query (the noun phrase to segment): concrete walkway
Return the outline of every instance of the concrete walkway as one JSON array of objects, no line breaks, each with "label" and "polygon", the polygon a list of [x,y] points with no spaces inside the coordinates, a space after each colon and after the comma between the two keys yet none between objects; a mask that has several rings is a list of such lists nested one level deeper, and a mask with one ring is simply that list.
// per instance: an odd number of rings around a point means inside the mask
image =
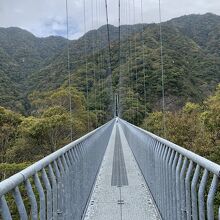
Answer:
[{"label": "concrete walkway", "polygon": [[[107,148],[94,188],[84,219],[87,220],[160,220],[160,217],[156,209],[142,175],[132,153],[122,129],[118,123],[116,123],[113,129]],[[116,187],[112,182],[115,182],[116,178],[118,182]],[[118,160],[124,160],[122,161],[116,161]]]}]

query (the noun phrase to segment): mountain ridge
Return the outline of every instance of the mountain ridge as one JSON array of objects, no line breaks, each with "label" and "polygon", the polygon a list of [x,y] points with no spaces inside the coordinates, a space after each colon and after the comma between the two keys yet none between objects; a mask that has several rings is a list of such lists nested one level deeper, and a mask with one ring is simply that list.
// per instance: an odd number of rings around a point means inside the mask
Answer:
[{"label": "mountain ridge", "polygon": [[[172,19],[163,23],[165,70],[167,80],[166,85],[167,102],[173,99],[179,101],[179,104],[171,105],[169,108],[181,106],[189,99],[187,96],[191,96],[193,101],[199,101],[203,99],[213,91],[220,79],[219,68],[220,70],[220,48],[219,44],[220,28],[219,24],[220,16],[208,13],[203,15],[187,15]],[[52,90],[60,87],[67,80],[66,61],[66,39],[62,37],[51,36],[44,38],[38,38],[26,31],[18,28],[9,28],[10,32],[15,31],[14,35],[8,34],[6,38],[4,33],[8,28],[0,28],[0,72],[1,78],[0,101],[0,105],[25,113],[29,112],[28,96],[33,92],[37,90],[42,91]],[[143,105],[143,87],[141,84],[144,76],[150,87],[147,87],[148,101],[151,110],[154,105],[159,108],[161,100],[160,76],[159,39],[158,24],[155,23],[151,24],[144,24],[144,45],[145,61],[142,60],[142,24],[130,25],[122,25],[121,29],[122,33],[122,69],[129,65],[128,61],[134,65],[130,66],[131,72],[131,77],[126,73],[124,83],[129,84],[132,80],[135,81],[135,74],[136,68],[138,69],[139,81],[139,87],[131,89],[131,92],[138,95],[140,103]],[[108,55],[104,49],[107,47],[107,39],[106,24],[97,30],[91,30],[77,40],[70,40],[70,65],[73,84],[80,90],[85,92],[85,57],[89,64],[88,71],[90,95],[94,99],[94,84],[99,85],[99,77],[102,72],[103,81],[107,79],[106,74]],[[118,75],[118,28],[110,24],[110,32],[112,56],[112,62],[114,90],[117,91]],[[94,64],[97,68],[102,57],[103,59],[103,69],[96,70],[97,74],[96,79],[93,78],[94,72]],[[137,41],[137,57],[134,56],[134,46],[135,38]],[[143,68],[146,68],[146,76],[143,75]],[[84,55],[85,41],[87,54]],[[132,42],[129,50],[128,41]],[[177,99],[179,94],[181,101]],[[130,52],[129,61],[127,59]]]}]

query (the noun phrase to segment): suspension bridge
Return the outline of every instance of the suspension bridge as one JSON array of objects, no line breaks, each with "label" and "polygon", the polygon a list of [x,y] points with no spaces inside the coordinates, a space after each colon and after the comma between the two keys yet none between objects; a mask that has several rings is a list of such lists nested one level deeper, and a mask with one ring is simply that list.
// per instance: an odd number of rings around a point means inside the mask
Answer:
[{"label": "suspension bridge", "polygon": [[[0,212],[3,219],[63,219],[92,219],[97,220],[110,219],[114,220],[145,219],[155,220],[166,219],[172,220],[191,219],[206,219],[211,220],[220,219],[220,210],[218,214],[214,211],[220,205],[215,203],[220,175],[220,166],[204,158],[170,142],[118,118],[116,118],[41,160],[31,166],[0,183]],[[7,200],[11,199],[18,210],[15,217],[15,211],[10,209]]]},{"label": "suspension bridge", "polygon": [[[217,199],[220,193],[219,185],[220,179],[220,166],[194,153],[138,127],[120,118],[122,109],[120,101],[123,94],[120,89],[123,83],[121,65],[120,65],[118,86],[115,90],[117,94],[113,96],[111,43],[109,25],[107,0],[105,0],[105,8],[106,12],[108,64],[106,70],[110,77],[110,95],[116,102],[112,105],[115,116],[108,122],[73,142],[71,127],[70,132],[71,143],[44,158],[20,172],[8,178],[0,183],[0,219],[7,220],[15,219],[68,220],[135,220],[163,220],[216,220],[220,220],[220,205]],[[159,9],[160,27],[159,32],[160,40],[161,76],[163,123],[164,135],[166,132],[164,77],[163,54],[163,41],[161,23],[161,9],[159,0]],[[121,5],[119,0],[119,41],[118,58],[120,64],[122,54],[120,42],[121,42]],[[67,63],[68,83],[71,88],[70,51],[67,42]],[[67,39],[69,39],[68,4],[66,0]],[[86,100],[88,104],[88,76],[86,71]],[[139,70],[135,69],[135,82],[133,87],[137,87],[138,75]],[[86,34],[86,12],[84,0],[84,30]],[[72,113],[72,101],[70,95],[69,104],[70,116]],[[145,80],[144,83],[145,115],[146,113],[146,103]],[[143,61],[145,56],[143,40],[142,49]],[[87,42],[85,37],[85,56],[87,53]],[[135,24],[135,7],[134,5],[133,19]],[[141,10],[141,19],[143,25],[143,11]],[[129,10],[125,16],[130,19]],[[136,58],[136,37],[134,53]],[[91,54],[95,56],[94,46]],[[138,113],[138,98],[137,100],[136,110]],[[130,63],[127,71],[130,73]],[[141,0],[141,9],[144,5]],[[88,105],[86,110],[90,111]],[[128,41],[128,46],[132,44]],[[94,69],[94,79],[96,73]],[[130,5],[128,0],[128,9]],[[92,21],[94,26],[94,17]]]}]

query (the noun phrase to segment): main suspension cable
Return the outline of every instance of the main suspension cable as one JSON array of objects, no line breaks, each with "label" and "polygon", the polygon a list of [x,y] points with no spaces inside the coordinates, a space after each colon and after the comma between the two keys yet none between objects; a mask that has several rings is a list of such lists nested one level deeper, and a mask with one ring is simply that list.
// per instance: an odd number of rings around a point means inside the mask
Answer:
[{"label": "main suspension cable", "polygon": [[99,0],[96,0],[96,12],[97,26],[96,24],[97,30],[97,36],[96,40],[97,48],[98,60],[97,58],[98,62],[98,74],[99,72],[98,77],[99,81],[98,81],[99,97],[99,110],[101,113],[101,95],[102,91],[101,84],[101,49],[100,47],[101,37],[98,29],[100,24],[100,10],[99,12],[100,7],[99,2],[100,4]]},{"label": "main suspension cable", "polygon": [[70,64],[70,56],[69,39],[69,19],[68,4],[68,0],[66,0],[66,30],[67,46],[67,65],[68,79],[69,95],[69,106],[70,122],[70,138],[71,142],[73,139],[73,135],[72,118],[72,104],[71,87],[71,81]]},{"label": "main suspension cable", "polygon": [[112,66],[111,49],[111,41],[110,36],[109,19],[108,8],[108,4],[107,0],[105,0],[106,16],[107,32],[108,48],[108,76],[110,75],[110,91],[111,89],[110,94],[111,100],[110,100],[112,107],[112,115],[114,115],[114,107],[113,102],[114,98],[113,95],[112,74]]},{"label": "main suspension cable", "polygon": [[143,10],[143,0],[141,0],[141,15],[142,31],[142,51],[143,67],[143,78],[144,78],[143,82],[144,86],[143,85],[144,89],[144,116],[146,117],[147,112],[146,103],[146,97],[147,99],[146,94],[146,75],[145,60],[145,49],[144,34],[144,25]]},{"label": "main suspension cable", "polygon": [[[102,95],[104,91],[104,77],[102,75],[104,67],[103,51],[103,49],[101,48],[103,48],[101,32],[100,33],[100,68],[101,74],[100,74],[101,76],[100,83],[102,94],[101,92],[100,102],[101,104],[100,109],[103,113],[104,112],[104,108]],[[101,14],[103,7],[102,9],[103,3],[102,5],[103,1],[101,0],[100,3],[99,14],[99,18],[101,22],[101,15],[103,14]],[[103,121],[102,122],[103,124]]]},{"label": "main suspension cable", "polygon": [[[99,108],[100,114],[102,111],[102,95],[103,91],[102,84],[102,61],[103,63],[102,56],[102,38],[101,33],[97,28],[97,43],[98,53],[98,61],[99,77],[99,81],[98,85],[99,89]],[[100,0],[96,0],[96,4],[97,18],[97,26],[98,27],[96,28],[100,27],[101,23],[101,9],[102,1]],[[99,117],[100,121],[101,125],[102,123],[102,117]]]},{"label": "main suspension cable", "polygon": [[135,121],[135,116],[134,105],[133,107],[134,103],[134,84],[132,74],[132,62],[133,64],[132,55],[132,43],[131,39],[132,33],[131,16],[131,5],[130,0],[128,0],[128,11],[129,21],[128,19],[129,23],[129,63],[130,67],[129,74],[130,81],[131,95],[131,112],[132,122],[134,125]]},{"label": "main suspension cable", "polygon": [[165,138],[166,136],[166,124],[165,107],[165,93],[164,76],[164,66],[163,49],[163,43],[162,26],[162,21],[161,4],[161,0],[159,0],[159,25],[160,41],[160,51],[161,67],[161,76],[162,92],[162,106],[163,120],[162,118],[163,134]]},{"label": "main suspension cable", "polygon": [[97,104],[96,101],[97,101],[96,98],[96,67],[95,52],[95,35],[94,20],[94,0],[91,1],[92,5],[92,29],[93,33],[92,40],[92,49],[93,65],[93,80],[94,96],[95,96],[94,105],[95,114],[96,122],[95,126],[96,128],[98,123],[97,121],[96,104]]},{"label": "main suspension cable", "polygon": [[[118,0],[118,23],[119,27],[118,28],[118,40],[119,48],[118,55],[119,71],[119,86],[118,90],[119,94],[119,101],[121,104],[122,96],[121,98],[122,94],[120,93],[122,93],[121,89],[122,89],[121,68],[121,63],[122,65],[121,60],[121,0]],[[121,105],[117,107],[120,109],[121,112]],[[117,103],[118,105],[120,104],[118,103]]]},{"label": "main suspension cable", "polygon": [[135,62],[136,69],[135,67],[136,88],[136,95],[135,93],[136,97],[136,122],[138,125],[138,117],[139,119],[138,114],[139,108],[138,95],[139,97],[138,92],[138,77],[137,62],[137,44],[136,33],[137,35],[136,30],[136,13],[135,4],[135,0],[133,0],[133,14],[134,30],[134,46],[135,52],[134,50]]},{"label": "main suspension cable", "polygon": [[[128,77],[127,89],[126,87],[126,89],[128,93],[128,97],[129,103],[128,101],[129,106],[127,107],[129,107],[128,112],[128,118],[131,119],[130,103],[131,99],[131,91],[130,74],[130,48],[129,46],[126,54],[127,69]],[[128,37],[127,38],[127,43],[130,47],[130,39],[129,32],[130,34],[129,29],[130,29],[129,25],[130,23],[129,6],[129,0],[126,0],[125,4],[126,4],[125,10],[126,22],[127,26],[126,29],[126,33]]]},{"label": "main suspension cable", "polygon": [[88,68],[87,51],[87,41],[86,34],[87,30],[86,23],[86,3],[85,1],[87,0],[83,0],[83,6],[84,22],[84,55],[86,71],[86,103],[87,119],[87,129],[89,132],[90,128],[90,119],[89,117],[90,113],[89,102],[88,95],[89,91],[88,84]]}]

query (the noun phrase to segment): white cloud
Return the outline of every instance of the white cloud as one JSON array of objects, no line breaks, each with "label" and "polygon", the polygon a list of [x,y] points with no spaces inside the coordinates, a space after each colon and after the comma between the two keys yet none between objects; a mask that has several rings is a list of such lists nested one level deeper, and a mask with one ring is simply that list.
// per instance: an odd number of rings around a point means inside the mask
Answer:
[{"label": "white cloud", "polygon": [[[3,27],[17,26],[30,31],[38,36],[59,35],[66,36],[65,0],[0,0],[0,26]],[[161,0],[162,8],[162,14],[163,20],[167,20],[171,18],[193,13],[202,13],[210,12],[220,14],[220,0],[184,0],[180,1],[176,0]],[[70,38],[74,39],[79,37],[84,33],[83,10],[83,0],[68,0],[69,8]],[[105,0],[86,0],[86,24],[87,30],[100,26],[106,23],[105,12]],[[129,23],[137,23],[141,22],[141,9],[140,11],[141,0],[134,0],[135,4],[135,20],[134,17],[134,13],[133,0],[121,0],[121,24]],[[144,21],[147,23],[158,22],[158,0],[143,0]],[[118,0],[108,0],[109,8],[109,20],[111,24],[118,25]],[[94,18],[92,21],[92,2],[93,4],[93,12]]]}]

